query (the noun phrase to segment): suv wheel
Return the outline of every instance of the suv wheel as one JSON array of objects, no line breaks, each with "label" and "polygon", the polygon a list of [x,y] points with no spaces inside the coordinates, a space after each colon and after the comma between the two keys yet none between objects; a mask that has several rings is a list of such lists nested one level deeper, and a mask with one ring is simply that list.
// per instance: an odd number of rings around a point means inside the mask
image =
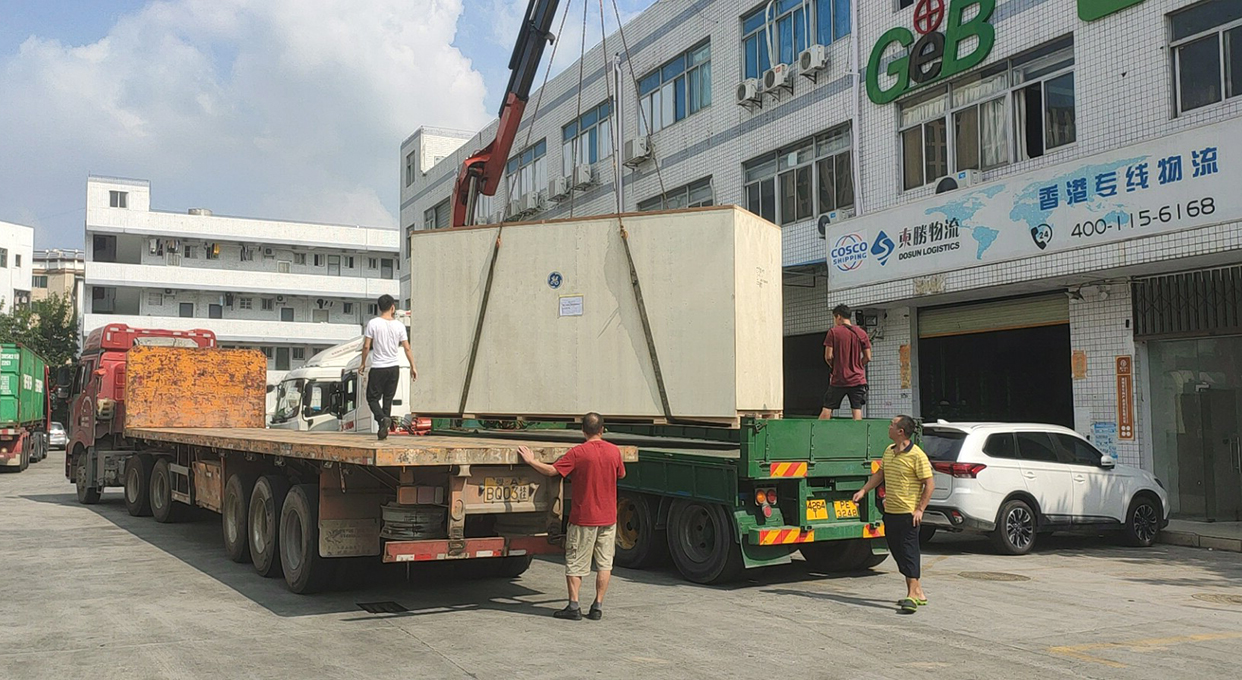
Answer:
[{"label": "suv wheel", "polygon": [[1155,542],[1160,530],[1161,512],[1160,503],[1146,493],[1138,496],[1133,500],[1127,513],[1124,529],[1125,544],[1136,547],[1150,547]]},{"label": "suv wheel", "polygon": [[1028,553],[1033,547],[1038,529],[1036,514],[1027,502],[1015,499],[1006,502],[1001,508],[996,527],[991,535],[992,542],[998,551],[1004,554],[1019,555]]}]

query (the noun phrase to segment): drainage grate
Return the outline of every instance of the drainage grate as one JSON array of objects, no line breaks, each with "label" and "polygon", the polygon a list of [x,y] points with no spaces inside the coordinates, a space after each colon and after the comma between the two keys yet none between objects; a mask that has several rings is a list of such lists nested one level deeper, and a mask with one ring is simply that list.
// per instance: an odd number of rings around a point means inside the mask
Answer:
[{"label": "drainage grate", "polygon": [[1192,594],[1193,599],[1216,604],[1235,605],[1242,605],[1242,595],[1238,594],[1206,593]]},{"label": "drainage grate", "polygon": [[1013,582],[1030,581],[1030,577],[1022,575],[1002,572],[960,572],[958,576],[969,579],[988,581]]},{"label": "drainage grate", "polygon": [[376,614],[395,614],[410,611],[406,608],[397,602],[389,601],[384,602],[356,603],[360,608],[369,613]]}]

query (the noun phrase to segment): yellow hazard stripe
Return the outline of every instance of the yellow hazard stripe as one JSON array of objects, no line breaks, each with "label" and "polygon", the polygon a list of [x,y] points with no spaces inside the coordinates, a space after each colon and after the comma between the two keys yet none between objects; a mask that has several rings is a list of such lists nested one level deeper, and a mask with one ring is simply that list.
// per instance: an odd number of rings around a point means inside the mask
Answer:
[{"label": "yellow hazard stripe", "polygon": [[863,526],[863,536],[866,538],[879,538],[885,536],[885,530],[883,522],[879,522],[874,527],[869,524]]},{"label": "yellow hazard stripe", "polygon": [[770,469],[769,476],[776,478],[806,477],[808,469],[808,462],[783,462],[781,463],[770,463]]},{"label": "yellow hazard stripe", "polygon": [[814,541],[814,531],[801,532],[799,529],[778,529],[774,530],[763,530],[760,534],[760,545],[776,545],[811,542]]}]

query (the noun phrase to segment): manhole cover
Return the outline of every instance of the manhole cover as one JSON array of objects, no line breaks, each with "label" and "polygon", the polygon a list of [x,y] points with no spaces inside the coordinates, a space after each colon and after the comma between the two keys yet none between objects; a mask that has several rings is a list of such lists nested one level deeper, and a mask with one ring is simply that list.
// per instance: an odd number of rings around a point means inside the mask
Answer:
[{"label": "manhole cover", "polygon": [[1002,572],[960,572],[959,575],[964,578],[976,580],[991,581],[1017,582],[1022,581],[1029,581],[1030,577],[1022,575]]},{"label": "manhole cover", "polygon": [[1238,594],[1204,593],[1192,594],[1193,599],[1216,604],[1237,605],[1242,605],[1242,595]]},{"label": "manhole cover", "polygon": [[381,614],[386,613],[393,614],[407,612],[408,609],[396,602],[388,601],[386,602],[356,603],[360,608],[369,613],[376,614]]}]

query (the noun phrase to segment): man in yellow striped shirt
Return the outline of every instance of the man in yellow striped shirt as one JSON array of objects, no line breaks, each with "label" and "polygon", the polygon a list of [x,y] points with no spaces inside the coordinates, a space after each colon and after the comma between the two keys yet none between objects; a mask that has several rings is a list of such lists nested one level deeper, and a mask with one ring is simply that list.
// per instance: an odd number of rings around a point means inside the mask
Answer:
[{"label": "man in yellow striped shirt", "polygon": [[919,534],[923,513],[929,503],[934,487],[932,468],[926,455],[912,440],[917,426],[912,417],[902,415],[891,419],[888,435],[893,442],[885,451],[880,468],[854,496],[855,502],[861,502],[868,492],[881,485],[885,486],[884,509],[885,534],[889,549],[902,574],[906,577],[908,593],[898,604],[904,612],[911,613],[927,603],[920,581],[921,576]]}]

